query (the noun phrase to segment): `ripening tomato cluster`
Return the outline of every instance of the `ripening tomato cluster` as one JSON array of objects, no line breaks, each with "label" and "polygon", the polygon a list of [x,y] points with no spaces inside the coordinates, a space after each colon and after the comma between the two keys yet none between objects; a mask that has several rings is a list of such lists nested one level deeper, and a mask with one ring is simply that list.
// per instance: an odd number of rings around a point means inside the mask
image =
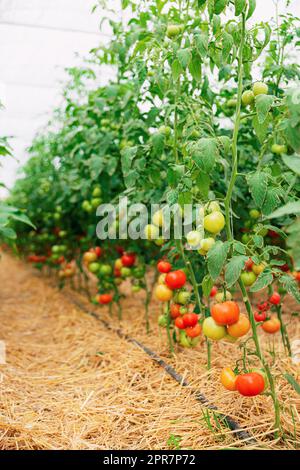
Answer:
[{"label": "ripening tomato cluster", "polygon": [[252,397],[261,394],[265,389],[268,382],[264,372],[261,370],[253,370],[253,371],[241,374],[236,374],[234,370],[229,367],[225,367],[221,373],[220,379],[222,384],[224,388],[230,391],[237,391],[243,396],[248,397]]},{"label": "ripening tomato cluster", "polygon": [[266,266],[266,264],[265,263],[255,264],[253,260],[250,257],[245,263],[244,271],[241,274],[241,278],[245,286],[248,287],[252,286],[255,282],[257,278],[264,270]]},{"label": "ripening tomato cluster", "polygon": [[274,315],[269,315],[270,305],[276,306],[280,305],[281,301],[281,297],[278,292],[274,292],[267,301],[261,302],[257,306],[258,310],[254,314],[255,321],[260,323],[263,330],[267,333],[273,334],[279,331],[281,326],[278,318]]},{"label": "ripening tomato cluster", "polygon": [[[238,303],[232,300],[231,299],[231,293],[227,292],[223,293],[221,292],[214,295],[217,301],[211,306],[210,311],[211,316],[204,319],[203,326],[203,332],[206,337],[212,340],[217,341],[222,339],[230,342],[234,342],[239,338],[247,334],[250,329],[250,322],[248,318],[245,314],[241,314]],[[227,300],[228,297],[231,300]]]}]

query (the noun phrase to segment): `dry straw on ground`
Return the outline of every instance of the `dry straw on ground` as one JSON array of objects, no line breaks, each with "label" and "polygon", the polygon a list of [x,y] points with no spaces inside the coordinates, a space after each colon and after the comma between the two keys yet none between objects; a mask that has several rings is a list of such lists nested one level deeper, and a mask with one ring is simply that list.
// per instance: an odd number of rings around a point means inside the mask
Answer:
[{"label": "dry straw on ground", "polygon": [[[191,388],[182,388],[174,381],[140,349],[129,343],[74,306],[50,281],[19,261],[4,254],[0,264],[0,311],[1,319],[0,340],[5,340],[7,351],[7,365],[0,365],[0,449],[172,449],[178,446],[183,449],[265,448],[270,449],[292,449],[300,445],[300,398],[282,376],[282,372],[288,371],[299,381],[299,370],[282,354],[279,335],[274,340],[266,336],[266,348],[278,350],[273,368],[277,376],[277,389],[282,405],[282,425],[286,432],[284,441],[277,441],[273,435],[273,414],[271,398],[264,396],[249,399],[224,391],[219,382],[220,369],[225,365],[233,365],[240,353],[237,346],[218,342],[213,348],[213,369],[206,371],[206,352],[204,342],[193,350],[179,350],[175,357],[169,357],[164,335],[159,334],[156,319],[160,309],[156,303],[151,304],[151,334],[147,336],[144,331],[143,293],[123,300],[124,310],[123,330],[158,353],[191,383]],[[193,396],[193,389],[199,390],[225,414],[229,414],[254,435],[257,441],[256,447],[238,441],[226,427],[220,425],[216,415],[199,404]],[[296,306],[289,305],[286,314],[292,339],[300,338],[299,318],[290,316],[290,310],[296,311]],[[116,313],[113,319],[109,317],[107,310],[98,308],[100,315],[118,328]]]}]

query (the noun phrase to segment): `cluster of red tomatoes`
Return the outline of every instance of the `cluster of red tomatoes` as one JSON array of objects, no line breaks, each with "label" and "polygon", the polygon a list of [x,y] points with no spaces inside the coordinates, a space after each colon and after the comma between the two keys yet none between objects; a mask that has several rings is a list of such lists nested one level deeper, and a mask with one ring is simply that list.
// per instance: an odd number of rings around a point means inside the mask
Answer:
[{"label": "cluster of red tomatoes", "polygon": [[76,272],[76,266],[74,262],[70,262],[68,263],[62,267],[58,273],[59,278],[61,279],[70,278],[74,276]]},{"label": "cluster of red tomatoes", "polygon": [[[192,305],[187,305],[190,299],[190,292],[183,287],[186,283],[186,273],[182,270],[176,270],[172,271],[172,265],[168,262],[163,260],[158,262],[157,267],[158,271],[161,273],[158,280],[158,284],[155,289],[155,295],[158,300],[165,302],[171,301],[167,314],[170,315],[170,319],[174,322],[174,326],[179,329],[180,344],[185,347],[195,346],[198,342],[198,338],[201,333],[201,327],[198,315],[191,310]],[[159,320],[160,326],[165,326],[167,322],[166,316],[162,315]]]},{"label": "cluster of red tomatoes", "polygon": [[254,317],[257,322],[262,323],[261,326],[264,331],[271,334],[278,332],[280,329],[280,322],[278,318],[274,315],[269,315],[268,311],[269,311],[271,305],[280,305],[281,301],[281,297],[279,293],[275,292],[269,297],[268,301],[260,302],[257,307],[259,310],[254,313]]},{"label": "cluster of red tomatoes", "polygon": [[261,370],[254,370],[250,372],[242,374],[236,374],[231,367],[227,367],[222,370],[220,379],[222,384],[224,388],[230,391],[238,391],[242,396],[251,397],[261,394],[265,389],[267,385],[267,379],[264,372]]}]

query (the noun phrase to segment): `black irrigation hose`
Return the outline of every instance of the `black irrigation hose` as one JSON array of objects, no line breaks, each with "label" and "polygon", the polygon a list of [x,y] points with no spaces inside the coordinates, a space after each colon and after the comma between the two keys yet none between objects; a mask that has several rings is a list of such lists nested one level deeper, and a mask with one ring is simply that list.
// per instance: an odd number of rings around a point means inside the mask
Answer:
[{"label": "black irrigation hose", "polygon": [[[98,314],[90,310],[83,305],[76,299],[69,295],[67,296],[71,302],[84,312],[88,314],[104,325],[107,329],[114,332],[121,338],[126,340],[126,341],[135,345],[141,349],[160,366],[165,370],[167,374],[173,378],[177,383],[184,387],[188,387],[189,383],[179,374],[176,371],[173,367],[169,365],[159,356],[149,348],[137,340],[131,337],[118,328],[118,329],[113,328],[108,322],[100,318]],[[256,440],[249,432],[245,430],[231,417],[217,411],[218,409],[215,405],[211,404],[204,394],[196,390],[193,392],[197,401],[198,401],[209,409],[216,411],[223,421],[233,432],[236,437],[248,443],[246,444],[257,444]]]}]

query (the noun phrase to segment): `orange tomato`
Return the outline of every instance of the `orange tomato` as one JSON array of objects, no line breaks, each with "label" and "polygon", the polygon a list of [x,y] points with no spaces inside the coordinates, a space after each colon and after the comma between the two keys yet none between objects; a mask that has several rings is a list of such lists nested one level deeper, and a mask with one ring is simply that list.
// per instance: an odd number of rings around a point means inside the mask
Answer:
[{"label": "orange tomato", "polygon": [[234,301],[224,301],[226,302],[214,304],[211,308],[211,315],[215,321],[219,325],[231,325],[237,322],[239,318],[239,314],[240,312],[238,304]]},{"label": "orange tomato", "polygon": [[263,322],[262,327],[263,330],[268,333],[273,334],[279,331],[280,329],[280,323],[279,319],[275,316],[272,316],[270,319]]},{"label": "orange tomato", "polygon": [[201,327],[199,323],[198,322],[195,326],[191,327],[189,327],[185,328],[186,335],[191,338],[194,338],[199,336],[201,332]]},{"label": "orange tomato", "polygon": [[165,302],[171,300],[173,294],[172,290],[167,287],[166,285],[160,284],[156,286],[154,293],[156,298],[160,301]]},{"label": "orange tomato", "polygon": [[227,330],[229,335],[235,338],[238,338],[247,334],[250,329],[250,322],[248,318],[245,314],[241,314],[237,322],[232,325],[228,326]]},{"label": "orange tomato", "polygon": [[221,380],[221,382],[224,387],[225,388],[230,391],[235,391],[236,389],[236,381],[237,377],[234,372],[230,367],[227,367],[222,370],[220,378]]}]

